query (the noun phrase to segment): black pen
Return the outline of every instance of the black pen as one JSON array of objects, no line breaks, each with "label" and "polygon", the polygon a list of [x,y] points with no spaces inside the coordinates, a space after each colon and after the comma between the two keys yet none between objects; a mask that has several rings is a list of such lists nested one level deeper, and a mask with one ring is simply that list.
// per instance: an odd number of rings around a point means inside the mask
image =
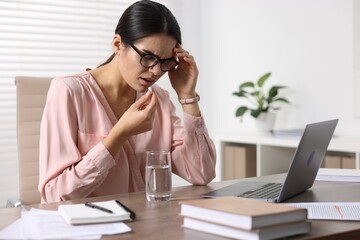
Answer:
[{"label": "black pen", "polygon": [[108,209],[94,204],[89,202],[87,202],[86,201],[85,206],[96,209],[109,213],[113,213],[114,212]]},{"label": "black pen", "polygon": [[127,207],[119,201],[117,200],[115,200],[116,203],[122,207],[131,214],[130,215],[131,220],[133,220],[137,217],[136,216],[135,212],[134,212]]}]

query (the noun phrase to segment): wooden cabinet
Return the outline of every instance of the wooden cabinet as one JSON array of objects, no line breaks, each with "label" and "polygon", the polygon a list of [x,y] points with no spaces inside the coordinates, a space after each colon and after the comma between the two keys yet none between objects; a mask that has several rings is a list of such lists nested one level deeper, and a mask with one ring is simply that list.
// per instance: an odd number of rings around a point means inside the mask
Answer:
[{"label": "wooden cabinet", "polygon": [[350,153],[344,152],[334,152],[328,151],[328,152],[325,157],[322,167],[327,168],[335,168],[352,169],[356,169],[356,162],[355,155]]},{"label": "wooden cabinet", "polygon": [[[286,138],[274,137],[269,133],[239,133],[219,135],[217,141],[218,156],[217,171],[218,179],[222,180],[232,178],[247,177],[252,174],[251,170],[243,172],[249,168],[256,168],[256,176],[274,174],[287,172],[300,139],[301,138]],[[334,136],[329,145],[327,154],[322,167],[341,168],[359,169],[360,137],[356,137]],[[249,159],[254,156],[243,152],[234,157],[236,151],[228,149],[235,146],[251,149],[255,152],[255,166],[246,165],[250,162],[234,162],[234,159],[242,159],[244,155],[252,163]]]},{"label": "wooden cabinet", "polygon": [[222,165],[223,173],[222,171],[223,180],[237,179],[256,176],[256,146],[252,145],[232,144],[224,144],[223,149],[223,160]]}]

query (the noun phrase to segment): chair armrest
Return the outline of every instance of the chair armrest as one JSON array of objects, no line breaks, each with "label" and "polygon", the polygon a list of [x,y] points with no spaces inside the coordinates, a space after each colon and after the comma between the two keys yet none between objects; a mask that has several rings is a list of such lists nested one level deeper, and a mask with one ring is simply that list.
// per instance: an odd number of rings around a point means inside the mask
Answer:
[{"label": "chair armrest", "polygon": [[21,203],[20,199],[16,198],[12,198],[8,199],[6,204],[6,208],[21,207],[22,207],[22,203]]}]

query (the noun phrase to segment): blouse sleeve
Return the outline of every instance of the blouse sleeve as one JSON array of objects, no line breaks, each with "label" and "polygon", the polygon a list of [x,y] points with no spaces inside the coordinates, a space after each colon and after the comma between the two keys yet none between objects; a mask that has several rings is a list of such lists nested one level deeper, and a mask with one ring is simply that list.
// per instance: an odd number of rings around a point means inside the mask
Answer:
[{"label": "blouse sleeve", "polygon": [[204,185],[209,183],[215,176],[216,152],[214,144],[209,135],[203,117],[195,117],[185,113],[183,113],[183,126],[180,125],[180,119],[175,114],[175,107],[171,104],[173,109],[171,110],[172,114],[173,130],[172,152],[173,164],[173,172],[191,183],[195,185]]},{"label": "blouse sleeve", "polygon": [[102,183],[111,167],[115,165],[114,159],[99,139],[97,144],[84,155],[81,154],[77,145],[79,133],[78,134],[79,115],[79,110],[74,92],[68,87],[64,81],[57,81],[54,78],[49,90],[40,129],[39,190],[41,194],[42,202],[55,202],[77,198],[82,198],[88,196],[96,187]]}]

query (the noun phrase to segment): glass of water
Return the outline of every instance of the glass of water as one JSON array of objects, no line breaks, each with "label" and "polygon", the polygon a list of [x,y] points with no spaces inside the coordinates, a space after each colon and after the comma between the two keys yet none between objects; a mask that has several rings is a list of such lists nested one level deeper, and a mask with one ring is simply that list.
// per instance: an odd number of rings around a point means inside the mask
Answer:
[{"label": "glass of water", "polygon": [[170,200],[172,184],[171,171],[171,155],[169,151],[146,151],[146,165],[145,176],[146,192],[146,196],[147,200],[152,202],[157,201],[168,201]]}]

